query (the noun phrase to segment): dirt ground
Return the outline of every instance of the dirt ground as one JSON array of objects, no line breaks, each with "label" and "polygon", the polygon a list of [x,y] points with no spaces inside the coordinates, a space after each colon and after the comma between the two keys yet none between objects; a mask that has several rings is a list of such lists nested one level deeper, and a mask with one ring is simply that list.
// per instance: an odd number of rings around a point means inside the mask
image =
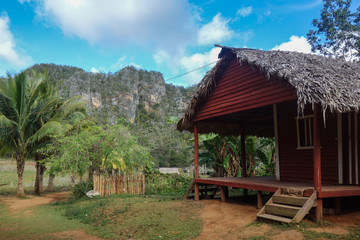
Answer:
[{"label": "dirt ground", "polygon": [[[204,225],[200,236],[195,240],[216,239],[247,239],[266,235],[268,238],[276,240],[299,239],[304,239],[303,235],[300,231],[294,230],[278,230],[274,231],[272,224],[254,224],[258,210],[253,201],[243,202],[236,200],[231,200],[225,203],[221,202],[217,199],[211,200],[201,200],[203,207],[201,210],[201,217],[204,221]],[[10,213],[14,214],[24,209],[26,214],[32,214],[32,207],[66,199],[69,197],[69,192],[54,193],[47,194],[40,197],[36,196],[29,196],[24,199],[20,199],[13,197],[2,197],[0,200],[6,203],[9,207]],[[319,232],[323,232],[340,235],[346,235],[350,232],[346,228],[351,227],[360,222],[360,212],[343,215],[339,215],[325,216],[325,222],[335,223],[334,226],[309,229],[312,231]],[[74,231],[66,231],[51,234],[58,239],[81,239],[100,240],[100,238],[87,234],[81,230]]]},{"label": "dirt ground", "polygon": [[[202,233],[196,240],[215,239],[246,239],[263,236],[265,235],[271,239],[281,240],[296,239],[305,239],[301,231],[293,230],[284,230],[274,229],[271,223],[258,225],[257,224],[253,224],[256,219],[256,214],[258,210],[252,201],[248,203],[232,200],[224,203],[219,200],[200,200],[203,204],[203,208],[201,211],[201,216],[204,222]],[[309,230],[317,232],[323,232],[332,234],[336,234],[340,236],[346,235],[350,232],[346,229],[350,227],[358,226],[360,219],[360,212],[341,215],[324,216],[324,220],[332,225],[331,226],[322,228],[318,227]],[[309,220],[303,220],[311,222]]]},{"label": "dirt ground", "polygon": [[[25,214],[32,214],[32,207],[47,204],[54,202],[66,200],[70,197],[70,192],[60,192],[56,193],[51,193],[40,196],[28,196],[24,199],[13,197],[6,197],[0,198],[0,201],[5,202],[8,206],[9,210],[11,214],[15,214],[20,211],[25,210]],[[101,240],[101,238],[87,234],[81,230],[74,231],[67,231],[50,234],[58,239],[80,239],[97,240]]]},{"label": "dirt ground", "polygon": [[31,208],[37,206],[46,204],[58,201],[65,200],[70,197],[69,196],[70,192],[61,192],[57,193],[52,193],[40,196],[28,196],[24,199],[12,197],[8,197],[0,198],[0,200],[4,202],[8,205],[10,213],[15,214],[20,211],[26,209],[26,212],[29,213],[31,212]]}]

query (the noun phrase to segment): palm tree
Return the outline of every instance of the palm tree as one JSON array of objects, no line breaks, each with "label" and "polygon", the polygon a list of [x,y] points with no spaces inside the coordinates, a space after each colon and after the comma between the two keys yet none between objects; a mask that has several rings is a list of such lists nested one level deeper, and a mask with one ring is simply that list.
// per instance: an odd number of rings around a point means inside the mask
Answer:
[{"label": "palm tree", "polygon": [[58,125],[49,123],[61,105],[61,99],[53,92],[55,92],[46,79],[46,73],[42,74],[33,72],[32,77],[28,74],[23,72],[13,77],[9,75],[7,79],[0,81],[0,134],[1,148],[2,152],[10,151],[14,153],[16,159],[18,180],[17,192],[17,196],[24,196],[23,181],[23,177],[25,161],[41,138],[58,127]]},{"label": "palm tree", "polygon": [[[34,152],[36,164],[36,176],[34,189],[34,193],[40,195],[43,191],[43,175],[45,171],[46,167],[45,156],[38,150],[51,143],[52,136],[64,133],[70,130],[73,126],[75,124],[86,117],[84,103],[81,101],[79,101],[79,97],[75,96],[67,100],[61,99],[59,106],[54,106],[55,108],[48,117],[49,118],[47,122],[42,124],[42,128],[34,136],[36,139],[36,143],[33,150]],[[46,99],[49,101],[54,98],[58,98],[58,91],[49,91]],[[50,184],[50,188],[49,190],[53,191],[53,181],[55,177],[50,170],[50,175],[49,180]]]}]

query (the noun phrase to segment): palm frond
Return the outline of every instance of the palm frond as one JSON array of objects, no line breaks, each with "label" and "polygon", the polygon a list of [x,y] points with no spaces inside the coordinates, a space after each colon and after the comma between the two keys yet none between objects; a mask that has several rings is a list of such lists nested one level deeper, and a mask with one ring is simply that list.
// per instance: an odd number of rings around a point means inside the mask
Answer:
[{"label": "palm frond", "polygon": [[52,135],[60,135],[67,131],[71,128],[71,125],[62,122],[57,120],[51,120],[47,122],[40,128],[30,137],[28,138],[26,142],[26,146],[29,146],[34,144],[43,140],[44,138],[49,137]]}]

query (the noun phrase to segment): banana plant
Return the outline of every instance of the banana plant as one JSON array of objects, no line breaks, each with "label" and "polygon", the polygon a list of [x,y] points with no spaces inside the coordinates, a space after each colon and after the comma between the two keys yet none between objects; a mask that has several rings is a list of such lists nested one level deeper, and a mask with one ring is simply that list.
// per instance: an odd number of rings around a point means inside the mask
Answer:
[{"label": "banana plant", "polygon": [[[214,175],[216,176],[237,177],[241,176],[240,158],[241,154],[241,136],[229,136],[223,137],[216,134],[201,134],[199,137],[199,164],[205,164],[211,167],[215,170]],[[262,138],[254,136],[247,136],[246,139],[245,144],[247,167],[246,171],[248,176],[269,175],[273,175],[275,171],[275,165],[274,161],[275,155],[275,142],[273,138]]]}]

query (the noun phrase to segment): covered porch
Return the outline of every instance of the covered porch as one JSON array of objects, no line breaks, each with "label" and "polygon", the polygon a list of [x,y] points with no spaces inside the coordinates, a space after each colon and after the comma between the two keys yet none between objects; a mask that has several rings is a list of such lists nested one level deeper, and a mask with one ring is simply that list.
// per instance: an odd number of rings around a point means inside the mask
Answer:
[{"label": "covered porch", "polygon": [[[199,178],[195,179],[195,183],[199,184],[212,185],[245,189],[268,192],[276,192],[277,189],[282,188],[298,188],[304,190],[304,196],[309,196],[313,193],[314,189],[314,182],[302,182],[290,181],[276,180],[276,176],[260,176],[258,177],[246,177],[242,178],[234,177],[229,178],[221,177]],[[321,190],[317,193],[319,198],[332,198],[337,197],[360,196],[360,186],[354,185],[325,184],[323,184]]]},{"label": "covered porch", "polygon": [[[222,199],[228,187],[247,189],[257,190],[259,199],[262,191],[271,192],[282,191],[281,188],[296,188],[304,190],[306,194],[311,194],[315,204],[306,206],[315,207],[316,221],[322,221],[323,209],[323,199],[353,196],[360,196],[359,177],[360,168],[359,159],[360,142],[358,138],[360,121],[358,117],[359,103],[359,84],[360,74],[357,66],[337,60],[311,55],[273,51],[264,51],[252,49],[231,48],[221,46],[222,50],[217,64],[206,75],[200,83],[182,119],[178,121],[177,129],[181,131],[186,130],[194,133],[195,200],[199,200],[199,185],[213,185],[222,186]],[[224,136],[241,136],[240,150],[239,152],[241,178],[199,178],[198,168],[199,162],[199,142],[198,135],[212,132]],[[276,177],[248,177],[245,140],[247,135],[263,137],[275,137],[275,153]]]}]

